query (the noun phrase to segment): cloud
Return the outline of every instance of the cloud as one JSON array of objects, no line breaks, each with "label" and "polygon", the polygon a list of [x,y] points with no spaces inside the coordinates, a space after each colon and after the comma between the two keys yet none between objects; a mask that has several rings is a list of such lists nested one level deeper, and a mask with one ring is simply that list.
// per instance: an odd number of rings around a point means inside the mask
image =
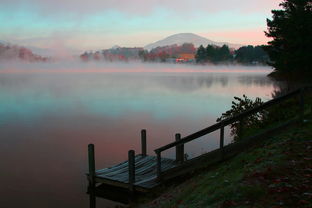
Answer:
[{"label": "cloud", "polygon": [[60,1],[54,0],[2,0],[1,3],[2,7],[12,8],[11,9],[24,7],[33,8],[38,12],[46,15],[69,14],[78,16],[111,11],[111,10],[120,12],[131,15],[147,15],[158,9],[163,9],[168,10],[174,13],[187,14],[187,13],[206,12],[213,13],[226,10],[229,11],[252,12],[258,12],[269,11],[278,6],[278,2],[273,0],[217,0],[219,1],[211,0],[134,0],[87,0],[64,0]]},{"label": "cloud", "polygon": [[[265,28],[265,18],[270,17],[270,11],[278,7],[278,1],[274,0],[172,0],[59,0],[1,0],[0,9],[0,20],[1,24],[0,39],[40,47],[58,48],[62,46],[79,49],[106,48],[116,44],[126,46],[141,46],[173,34],[181,32],[192,32],[200,34],[208,34],[204,37],[215,39],[211,36],[215,33],[215,37],[224,37],[223,41],[243,42],[248,37],[232,33],[223,33],[222,30],[235,31],[244,31],[244,29]],[[264,39],[254,33],[253,39]],[[262,29],[256,30],[263,35]]]},{"label": "cloud", "polygon": [[259,27],[259,28],[242,29],[236,30],[226,30],[214,31],[207,33],[202,33],[203,36],[208,37],[216,41],[222,41],[226,40],[233,43],[237,43],[247,45],[260,45],[265,44],[267,43],[269,39],[265,36],[263,28]]}]

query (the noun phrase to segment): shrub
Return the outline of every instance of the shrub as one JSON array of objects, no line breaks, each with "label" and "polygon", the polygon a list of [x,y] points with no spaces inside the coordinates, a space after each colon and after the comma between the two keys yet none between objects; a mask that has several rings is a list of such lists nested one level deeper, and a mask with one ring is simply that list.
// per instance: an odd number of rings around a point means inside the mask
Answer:
[{"label": "shrub", "polygon": [[[231,135],[234,136],[234,142],[240,139],[242,135],[241,136],[240,126],[243,125],[244,129],[257,129],[263,126],[263,124],[267,119],[268,115],[268,111],[262,110],[247,117],[243,119],[243,123],[241,125],[239,121],[230,124],[231,131]],[[257,97],[254,101],[250,99],[245,95],[243,95],[243,98],[235,97],[233,102],[232,100],[232,104],[231,109],[222,114],[217,120],[217,122],[219,122],[226,119],[232,118],[232,117],[237,115],[250,109],[252,109],[261,105],[264,103],[261,99]]]}]

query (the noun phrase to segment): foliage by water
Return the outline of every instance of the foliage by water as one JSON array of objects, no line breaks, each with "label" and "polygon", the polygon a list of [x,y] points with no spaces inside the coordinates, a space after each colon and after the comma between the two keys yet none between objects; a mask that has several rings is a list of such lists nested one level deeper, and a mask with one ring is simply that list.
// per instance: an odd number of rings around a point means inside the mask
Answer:
[{"label": "foliage by water", "polygon": [[265,48],[269,55],[271,60],[269,63],[277,71],[284,75],[289,75],[285,78],[291,78],[296,75],[296,76],[304,74],[312,74],[312,55],[311,51],[312,47],[312,0],[285,0],[279,5],[283,8],[280,10],[272,10],[273,18],[267,20],[268,31],[266,32],[266,36],[272,39]]},{"label": "foliage by water", "polygon": [[263,50],[263,46],[255,46],[255,47],[250,45],[241,47],[235,51],[231,49],[226,45],[224,45],[221,47],[216,46],[212,45],[208,45],[205,49],[205,47],[201,45],[197,50],[195,57],[197,63],[211,63],[215,64],[222,63],[229,63],[252,64],[264,64],[268,61],[268,57],[267,53]]},{"label": "foliage by water", "polygon": [[[231,130],[231,134],[233,137],[233,141],[236,142],[245,137],[254,133],[259,129],[274,125],[278,123],[295,117],[300,111],[300,100],[296,98],[291,98],[281,103],[260,111],[244,118],[240,121],[233,122],[230,126]],[[265,103],[258,97],[254,100],[250,99],[244,94],[242,98],[238,97],[234,97],[232,104],[231,109],[222,114],[217,120],[217,122],[231,118],[242,113],[246,111],[257,107]],[[275,96],[278,97],[279,93]]]},{"label": "foliage by water", "polygon": [[[231,135],[234,136],[234,141],[238,141],[241,136],[242,127],[244,127],[244,129],[256,128],[257,129],[263,125],[264,121],[267,116],[268,112],[264,110],[257,112],[245,118],[240,122],[238,121],[231,124],[230,125],[231,131]],[[260,98],[256,98],[254,101],[249,98],[245,95],[243,95],[243,98],[235,97],[233,102],[232,100],[232,104],[231,109],[222,114],[217,120],[217,122],[219,122],[226,119],[232,118],[232,117],[251,109],[252,109],[261,105],[264,103]]]}]

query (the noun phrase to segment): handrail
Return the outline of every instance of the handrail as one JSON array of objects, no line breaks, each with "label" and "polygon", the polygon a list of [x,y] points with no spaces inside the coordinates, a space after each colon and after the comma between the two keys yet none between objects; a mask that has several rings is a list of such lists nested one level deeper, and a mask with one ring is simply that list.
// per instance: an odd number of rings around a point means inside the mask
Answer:
[{"label": "handrail", "polygon": [[157,153],[159,153],[166,150],[176,146],[179,145],[187,143],[193,140],[219,129],[223,126],[225,126],[237,121],[254,113],[260,111],[273,105],[281,102],[291,97],[300,93],[302,89],[303,88],[301,88],[287,94],[271,100],[266,102],[261,105],[254,108],[246,111],[234,116],[231,118],[226,119],[212,125],[206,128],[196,132],[181,139],[181,140],[170,143],[154,150]]}]

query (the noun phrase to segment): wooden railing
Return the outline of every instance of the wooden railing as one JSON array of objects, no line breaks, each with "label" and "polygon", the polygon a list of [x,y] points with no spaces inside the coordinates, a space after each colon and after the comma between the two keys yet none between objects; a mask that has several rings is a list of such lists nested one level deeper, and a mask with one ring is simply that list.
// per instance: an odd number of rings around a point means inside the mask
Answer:
[{"label": "wooden railing", "polygon": [[[222,150],[224,146],[224,127],[235,122],[243,123],[243,119],[253,114],[268,108],[269,107],[283,102],[298,95],[299,101],[299,116],[301,120],[303,120],[304,112],[304,94],[305,90],[311,88],[301,88],[287,94],[271,100],[266,102],[261,105],[234,116],[228,119],[223,120],[210,126],[206,128],[196,132],[183,138],[177,133],[175,142],[170,143],[159,148],[154,150],[157,156],[157,176],[160,180],[162,171],[161,168],[161,154],[162,152],[171,148],[176,147],[176,160],[183,163],[184,153],[184,144],[194,140],[220,129],[220,145],[219,149]],[[242,131],[243,125],[239,125],[241,126],[240,131]]]}]

